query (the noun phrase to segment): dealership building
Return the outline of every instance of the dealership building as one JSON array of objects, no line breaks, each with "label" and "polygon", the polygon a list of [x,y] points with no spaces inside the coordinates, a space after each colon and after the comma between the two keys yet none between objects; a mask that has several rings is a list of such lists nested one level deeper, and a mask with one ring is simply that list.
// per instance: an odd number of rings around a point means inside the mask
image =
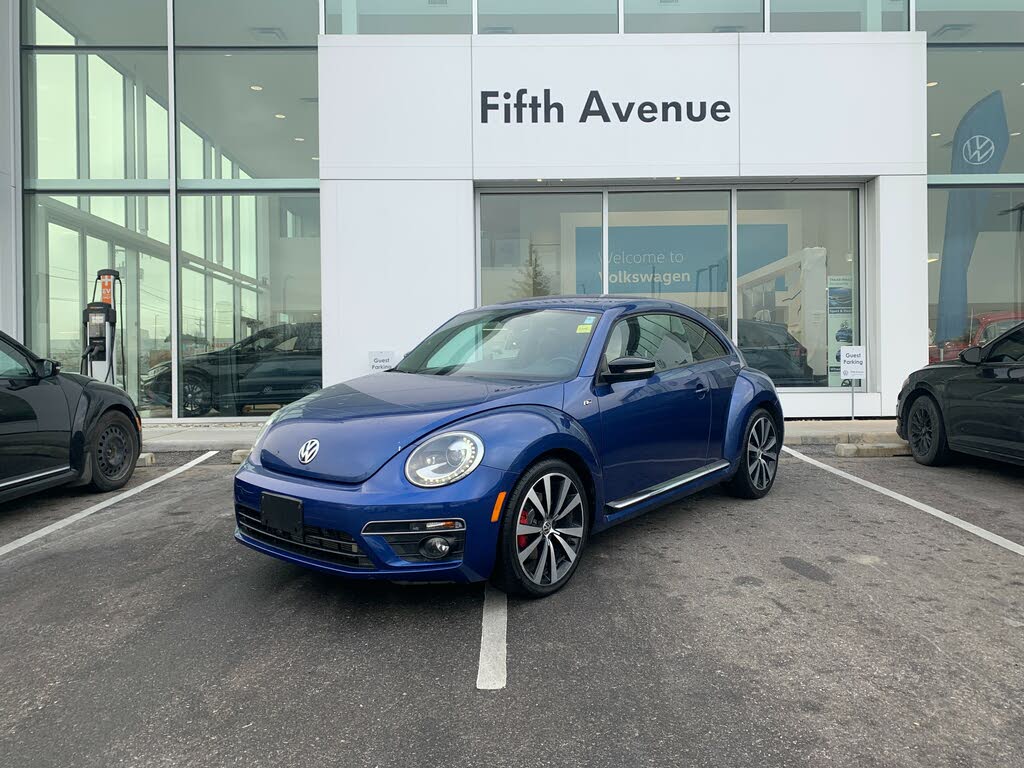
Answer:
[{"label": "dealership building", "polygon": [[[315,389],[389,366],[447,317],[469,308],[530,295],[607,293],[668,298],[694,306],[728,331],[752,364],[772,374],[790,417],[892,416],[906,374],[992,337],[1024,317],[1024,2],[1005,0],[0,0],[0,329],[76,371],[87,343],[81,315],[100,269],[118,270],[119,379],[153,420],[254,418]],[[864,345],[867,363],[864,379],[843,379],[838,361],[841,346]]]}]

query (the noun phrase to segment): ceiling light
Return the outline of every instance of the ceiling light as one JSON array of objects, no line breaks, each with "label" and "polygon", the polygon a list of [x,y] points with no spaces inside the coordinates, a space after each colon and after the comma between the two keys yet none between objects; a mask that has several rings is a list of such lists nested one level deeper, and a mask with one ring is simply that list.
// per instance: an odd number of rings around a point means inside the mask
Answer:
[{"label": "ceiling light", "polygon": [[544,180],[542,178],[538,178],[535,180],[539,183],[543,183]]},{"label": "ceiling light", "polygon": [[939,261],[939,257],[931,257],[927,259],[927,263],[934,263]]},{"label": "ceiling light", "polygon": [[676,181],[680,181],[681,180],[681,176],[678,176],[674,178]]},{"label": "ceiling light", "polygon": [[258,92],[263,90],[263,86],[257,84],[253,84],[249,86],[250,90]]},{"label": "ceiling light", "polygon": [[303,142],[306,140],[302,137],[296,137],[295,136],[294,141],[299,142]]},{"label": "ceiling light", "polygon": [[278,119],[285,119],[286,115],[279,113],[277,113],[273,116]]},{"label": "ceiling light", "polygon": [[938,85],[938,81],[931,81],[927,82],[927,87],[934,87]]},{"label": "ceiling light", "polygon": [[940,137],[942,134],[938,132],[934,132],[936,133],[931,133],[930,136],[934,138],[935,137]]},{"label": "ceiling light", "polygon": [[225,52],[224,57],[232,57],[232,54],[230,53],[226,53]]},{"label": "ceiling light", "polygon": [[311,160],[315,161],[319,161],[320,160],[319,156],[313,156],[312,155]]},{"label": "ceiling light", "polygon": [[1012,137],[1017,137],[1021,135],[1021,132],[1013,132],[1009,134]]}]

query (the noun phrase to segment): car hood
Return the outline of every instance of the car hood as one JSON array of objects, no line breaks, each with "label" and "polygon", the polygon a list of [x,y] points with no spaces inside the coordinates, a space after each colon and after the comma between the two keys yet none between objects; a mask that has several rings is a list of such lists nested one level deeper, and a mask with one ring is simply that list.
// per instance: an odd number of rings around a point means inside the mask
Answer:
[{"label": "car hood", "polygon": [[[452,377],[388,372],[370,375],[326,388],[286,407],[264,437],[260,447],[259,462],[268,469],[294,475],[343,483],[362,483],[405,447],[439,428],[482,411],[511,404],[538,404],[562,408],[562,384],[485,381]],[[300,446],[314,437],[321,444],[316,457],[306,465],[298,459]]]}]

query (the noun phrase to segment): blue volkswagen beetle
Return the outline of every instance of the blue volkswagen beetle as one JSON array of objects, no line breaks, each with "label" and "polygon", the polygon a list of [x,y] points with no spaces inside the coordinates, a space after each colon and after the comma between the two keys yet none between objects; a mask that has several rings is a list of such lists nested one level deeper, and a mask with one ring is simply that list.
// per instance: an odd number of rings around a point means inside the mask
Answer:
[{"label": "blue volkswagen beetle", "polygon": [[783,414],[774,386],[765,374],[749,368],[725,334],[702,314],[672,301],[606,297],[547,297],[486,307],[459,314],[429,336],[392,369],[324,389],[277,411],[267,422],[235,479],[236,539],[250,548],[299,565],[346,576],[411,581],[475,581],[491,578],[508,591],[536,598],[564,587],[579,565],[590,534],[720,482],[740,498],[763,498],[775,481],[783,435]]}]

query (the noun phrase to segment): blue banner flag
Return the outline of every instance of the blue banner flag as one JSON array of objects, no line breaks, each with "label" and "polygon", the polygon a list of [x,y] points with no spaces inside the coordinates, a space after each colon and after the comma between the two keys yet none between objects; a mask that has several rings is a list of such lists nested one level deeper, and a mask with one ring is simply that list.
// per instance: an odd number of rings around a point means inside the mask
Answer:
[{"label": "blue banner flag", "polygon": [[[968,269],[990,200],[990,190],[982,188],[958,188],[949,192],[940,270],[937,328],[935,338],[935,344],[962,338],[969,332],[967,284]],[[994,174],[999,172],[1007,151],[1010,138],[1002,92],[997,90],[972,106],[962,118],[952,140],[951,174]]]}]

